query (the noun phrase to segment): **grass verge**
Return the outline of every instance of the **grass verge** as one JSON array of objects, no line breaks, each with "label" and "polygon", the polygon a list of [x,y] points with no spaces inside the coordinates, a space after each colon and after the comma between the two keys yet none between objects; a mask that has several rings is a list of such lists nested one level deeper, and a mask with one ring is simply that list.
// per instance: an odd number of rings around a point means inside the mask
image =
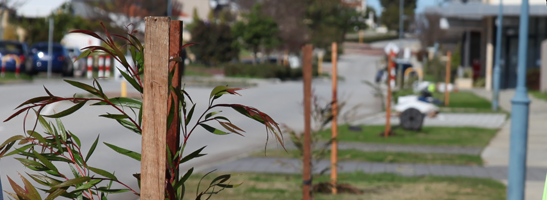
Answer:
[{"label": "grass verge", "polygon": [[4,84],[16,82],[23,81],[31,81],[32,79],[32,77],[24,73],[19,73],[21,74],[17,77],[14,72],[5,72],[5,76],[4,77],[0,77],[0,84]]},{"label": "grass verge", "polygon": [[547,92],[533,91],[529,91],[530,94],[535,97],[542,100],[547,101]]},{"label": "grass verge", "polygon": [[[402,200],[409,199],[431,200],[444,199],[467,200],[479,199],[482,200],[490,200],[505,199],[505,191],[506,187],[501,183],[494,180],[488,179],[457,177],[437,177],[433,176],[413,177],[408,177],[391,174],[375,174],[353,173],[347,173],[338,175],[338,182],[341,183],[349,184],[363,192],[363,194],[341,194],[335,195],[314,193],[314,199],[319,200],[332,200],[336,199],[353,200],[363,199],[372,200],[390,200],[395,199]],[[215,195],[210,199],[222,199],[227,200],[238,199],[302,199],[301,192],[302,179],[301,175],[263,174],[246,173],[235,175],[230,179],[232,184],[237,184],[242,183],[241,186],[231,189],[226,189]],[[194,199],[198,183],[203,175],[197,174],[191,176],[186,183],[186,198]],[[200,190],[207,186],[218,174],[211,174],[204,178],[201,184]],[[330,180],[329,175],[314,176],[313,183],[325,182]]]},{"label": "grass verge", "polygon": [[[497,133],[497,129],[491,129],[467,127],[423,127],[422,130],[417,132],[398,129],[393,130],[396,135],[387,138],[379,136],[380,133],[384,131],[384,126],[362,126],[362,131],[358,132],[349,130],[348,125],[341,125],[338,130],[338,140],[341,141],[356,142],[379,143],[417,145],[450,146],[486,147],[493,136]],[[318,133],[320,138],[326,140],[330,139],[332,130],[328,129]]]},{"label": "grass verge", "polygon": [[[467,155],[447,154],[425,153],[388,152],[368,152],[352,149],[340,149],[338,152],[338,159],[342,161],[359,161],[374,162],[397,163],[410,163],[433,164],[465,165],[471,165],[478,166],[482,165],[482,158],[478,155]],[[301,156],[299,150],[288,150],[288,152],[281,150],[271,150],[266,152],[266,157],[295,158],[300,158]],[[263,151],[251,154],[251,156],[261,157],[265,155]],[[325,155],[326,160],[330,154],[330,150]]]}]

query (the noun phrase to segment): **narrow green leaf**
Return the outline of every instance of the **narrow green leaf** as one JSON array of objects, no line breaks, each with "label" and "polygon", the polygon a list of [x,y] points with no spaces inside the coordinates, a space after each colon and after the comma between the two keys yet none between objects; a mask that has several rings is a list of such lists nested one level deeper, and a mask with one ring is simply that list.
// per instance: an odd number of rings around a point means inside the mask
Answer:
[{"label": "narrow green leaf", "polygon": [[38,140],[40,143],[45,144],[46,142],[46,140],[37,132],[30,130],[28,130],[27,133],[29,136],[34,138]]},{"label": "narrow green leaf", "polygon": [[88,57],[91,53],[92,51],[92,49],[87,49],[82,52],[81,53],[76,59],[75,61],[78,61],[79,59]]},{"label": "narrow green leaf", "polygon": [[118,70],[122,75],[135,89],[141,93],[143,93],[143,88],[138,84],[136,80],[135,80],[129,75],[125,72],[120,69],[118,69]]},{"label": "narrow green leaf", "polygon": [[81,143],[79,138],[74,134],[72,132],[68,131],[69,133],[72,137],[76,143],[77,145],[81,147]]},{"label": "narrow green leaf", "polygon": [[227,91],[225,90],[229,88],[225,86],[218,86],[216,87],[211,91],[210,98],[214,97],[215,96],[219,93],[223,91]]},{"label": "narrow green leaf", "polygon": [[48,100],[52,98],[51,96],[42,96],[38,97],[32,98],[24,102],[15,108],[16,109],[17,109],[25,105],[33,103],[36,103]]},{"label": "narrow green leaf", "polygon": [[116,119],[118,122],[119,123],[126,128],[140,135],[142,135],[142,133],[136,125],[129,121],[124,119]]},{"label": "narrow green leaf", "polygon": [[96,139],[92,145],[86,156],[85,161],[87,163],[90,157],[93,153],[97,145],[99,138],[100,135],[98,135]]},{"label": "narrow green leaf", "polygon": [[66,116],[71,114],[78,110],[86,104],[87,100],[85,101],[83,101],[65,110],[55,114],[51,115],[44,115],[45,117],[54,118],[58,118]]},{"label": "narrow green leaf", "polygon": [[63,124],[59,118],[56,118],[56,120],[60,133],[60,137],[61,135],[62,140],[66,142],[67,138],[66,132],[65,128]]},{"label": "narrow green leaf", "polygon": [[32,151],[36,158],[38,158],[47,168],[56,172],[58,172],[58,170],[50,161],[40,154],[33,149]]},{"label": "narrow green leaf", "polygon": [[59,138],[59,136],[56,128],[54,126],[53,129],[53,136],[55,141],[55,145],[59,151],[59,152],[64,153],[64,150],[62,146],[60,145],[62,144]]},{"label": "narrow green leaf", "polygon": [[42,199],[40,195],[34,186],[25,178],[20,174],[19,175],[23,181],[25,188],[25,189],[30,200],[40,200]]},{"label": "narrow green leaf", "polygon": [[27,174],[34,179],[35,178],[41,180],[46,183],[49,185],[47,186],[55,185],[61,183],[62,181],[51,178],[46,176],[34,174]]},{"label": "narrow green leaf", "polygon": [[130,118],[126,115],[120,114],[111,114],[107,113],[107,114],[100,115],[98,116],[112,119],[123,119]]},{"label": "narrow green leaf", "polygon": [[[111,102],[111,103],[118,106],[122,106],[127,107],[139,109],[142,108],[142,100],[132,98],[122,97],[114,97],[116,98],[111,98],[107,100]],[[111,105],[106,102],[101,101],[90,105]]]},{"label": "narrow green leaf", "polygon": [[81,185],[82,186],[79,186],[75,189],[78,191],[86,190],[96,185],[103,180],[101,179],[93,179],[86,183]]},{"label": "narrow green leaf", "polygon": [[203,146],[203,147],[193,152],[181,159],[182,160],[178,163],[180,164],[184,163],[192,159],[206,155],[207,154],[200,154],[201,152],[206,146]]},{"label": "narrow green leaf", "polygon": [[116,146],[108,143],[103,143],[115,151],[119,153],[127,156],[139,161],[141,161],[141,154],[136,152],[132,151],[119,147]]},{"label": "narrow green leaf", "polygon": [[[27,194],[26,190],[22,188],[22,187],[17,184],[8,176],[8,181],[9,181],[12,188],[16,194],[24,199],[30,199],[27,195]],[[20,198],[15,198],[18,199]]]},{"label": "narrow green leaf", "polygon": [[101,187],[97,188],[97,191],[101,191],[101,192],[113,194],[116,193],[121,193],[131,191],[128,189],[108,189],[105,187]]},{"label": "narrow green leaf", "polygon": [[221,135],[226,135],[229,134],[225,132],[218,129],[217,129],[205,124],[198,124],[208,131],[214,134]]},{"label": "narrow green leaf", "polygon": [[217,111],[215,112],[211,112],[207,114],[206,113],[205,119],[207,119],[213,116],[222,112],[223,111]]},{"label": "narrow green leaf", "polygon": [[196,103],[195,105],[194,103],[191,109],[190,109],[188,114],[187,116],[187,120],[186,118],[185,124],[188,125],[193,115]]},{"label": "narrow green leaf", "polygon": [[16,141],[19,140],[25,139],[26,137],[22,135],[15,135],[17,136],[13,136],[9,138],[1,145],[0,144],[0,149],[7,145],[8,144]]},{"label": "narrow green leaf", "polygon": [[224,174],[226,175],[221,175],[217,177],[211,181],[210,186],[216,185],[217,184],[226,182],[231,176],[230,174]]},{"label": "narrow green leaf", "polygon": [[53,130],[52,128],[42,115],[41,115],[38,113],[36,113],[38,117],[39,121],[43,128],[47,130],[46,134],[53,135]]},{"label": "narrow green leaf", "polygon": [[23,165],[28,166],[34,166],[40,168],[44,168],[45,166],[40,163],[33,160],[22,158],[14,158],[20,161]]},{"label": "narrow green leaf", "polygon": [[54,189],[66,187],[73,186],[80,184],[87,181],[91,180],[91,178],[89,177],[79,177],[72,179],[56,185],[54,185],[50,191],[53,191]]},{"label": "narrow green leaf", "polygon": [[53,200],[60,196],[66,192],[66,190],[61,188],[59,188],[55,190],[48,195],[45,200]]},{"label": "narrow green leaf", "polygon": [[30,144],[25,146],[24,146],[20,148],[16,149],[13,151],[2,156],[0,157],[5,157],[13,155],[19,153],[24,152],[28,149],[33,146],[35,146],[34,144]]},{"label": "narrow green leaf", "polygon": [[98,174],[111,179],[115,181],[118,179],[111,173],[104,170],[92,167],[88,167],[88,169]]},{"label": "narrow green leaf", "polygon": [[171,102],[169,111],[167,119],[167,127],[168,131],[173,122],[173,120],[175,116],[175,106],[174,102],[175,103],[173,98],[170,99]]},{"label": "narrow green leaf", "polygon": [[183,185],[192,174],[194,169],[193,167],[189,169],[177,183],[174,187],[176,189],[177,189]]},{"label": "narrow green leaf", "polygon": [[87,84],[75,81],[67,80],[65,79],[64,81],[74,86],[84,90],[94,95],[99,96],[100,96],[100,93],[99,95],[98,90],[91,86]]}]

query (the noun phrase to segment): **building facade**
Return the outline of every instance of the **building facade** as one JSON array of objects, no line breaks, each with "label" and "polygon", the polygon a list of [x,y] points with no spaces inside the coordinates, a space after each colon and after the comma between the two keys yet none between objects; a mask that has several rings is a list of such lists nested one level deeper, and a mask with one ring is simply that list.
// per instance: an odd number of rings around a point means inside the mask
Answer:
[{"label": "building facade", "polygon": [[[424,10],[425,14],[436,14],[441,16],[443,20],[449,24],[446,32],[452,32],[453,35],[459,36],[459,40],[454,40],[461,45],[462,61],[462,66],[473,67],[477,76],[485,78],[485,85],[486,89],[491,89],[493,68],[495,64],[494,53],[498,22],[499,0],[483,0],[478,2],[458,3],[458,2],[447,5],[436,7],[429,7]],[[503,0],[503,14],[501,54],[501,60],[500,64],[501,72],[501,89],[516,88],[517,70],[519,26],[520,6],[521,0]],[[530,4],[530,12],[529,25],[527,67],[530,72],[540,68],[541,42],[547,39],[547,6],[545,0],[529,0]],[[528,80],[530,82],[537,81],[537,83],[530,83],[531,89],[537,89],[534,87],[539,87],[539,74],[530,73]]]}]

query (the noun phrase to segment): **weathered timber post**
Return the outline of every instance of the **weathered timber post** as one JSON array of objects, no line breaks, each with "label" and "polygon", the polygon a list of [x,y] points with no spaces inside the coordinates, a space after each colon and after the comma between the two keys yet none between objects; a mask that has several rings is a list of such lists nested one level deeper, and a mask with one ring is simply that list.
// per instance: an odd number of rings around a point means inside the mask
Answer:
[{"label": "weathered timber post", "polygon": [[331,151],[331,175],[332,193],[337,195],[337,149],[338,151],[337,142],[337,136],[338,132],[337,127],[338,108],[337,99],[337,43],[332,43],[332,101],[332,115],[333,115],[331,131],[332,136],[331,137],[332,142]]},{"label": "weathered timber post", "polygon": [[143,92],[142,150],[141,171],[141,200],[154,200],[165,199],[166,157],[166,140],[168,109],[168,99],[169,89],[168,85],[169,73],[169,45],[170,21],[168,17],[145,17],[145,39],[146,49],[145,54]]},{"label": "weathered timber post", "polygon": [[303,69],[304,91],[304,137],[303,160],[303,200],[311,200],[311,188],[312,184],[311,169],[311,109],[311,91],[312,69],[312,45],[308,44],[302,48],[303,56]]},{"label": "weathered timber post", "polygon": [[[167,144],[169,148],[171,155],[174,156],[180,147],[179,148],[181,126],[179,117],[180,112],[180,108],[179,99],[174,91],[169,91],[168,112],[174,106],[174,110],[173,121],[167,131]],[[173,20],[170,21],[169,44],[169,58],[181,57],[182,39],[182,21]],[[169,69],[173,74],[171,85],[175,90],[180,91],[181,89],[181,81],[183,70],[184,62],[170,62],[169,65]],[[173,177],[178,177],[179,171],[179,166],[177,163],[173,163],[174,168],[175,166]],[[172,177],[168,174],[167,179]]]}]

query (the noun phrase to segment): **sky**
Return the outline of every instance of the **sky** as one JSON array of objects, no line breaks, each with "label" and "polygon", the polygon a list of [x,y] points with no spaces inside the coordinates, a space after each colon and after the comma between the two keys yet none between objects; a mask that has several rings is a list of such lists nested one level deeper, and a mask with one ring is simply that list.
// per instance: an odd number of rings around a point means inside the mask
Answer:
[{"label": "sky", "polygon": [[[416,13],[421,12],[423,11],[425,7],[438,5],[437,4],[437,0],[418,0],[417,3]],[[366,4],[372,7],[377,11],[380,11],[381,9],[380,0],[367,0]]]},{"label": "sky", "polygon": [[[63,3],[70,0],[26,0],[26,3],[22,7],[17,10],[19,15],[23,15],[28,17],[41,16],[45,16],[49,14],[53,9],[59,7]],[[425,7],[430,6],[436,5],[437,0],[417,0],[417,7],[416,12],[422,12]],[[379,2],[381,0],[367,0],[367,5],[374,7],[377,11],[381,11],[381,6]]]},{"label": "sky", "polygon": [[28,17],[42,16],[46,16],[50,14],[53,9],[57,8],[65,2],[70,1],[68,0],[26,0],[26,3],[16,10],[18,15],[22,15]]}]

